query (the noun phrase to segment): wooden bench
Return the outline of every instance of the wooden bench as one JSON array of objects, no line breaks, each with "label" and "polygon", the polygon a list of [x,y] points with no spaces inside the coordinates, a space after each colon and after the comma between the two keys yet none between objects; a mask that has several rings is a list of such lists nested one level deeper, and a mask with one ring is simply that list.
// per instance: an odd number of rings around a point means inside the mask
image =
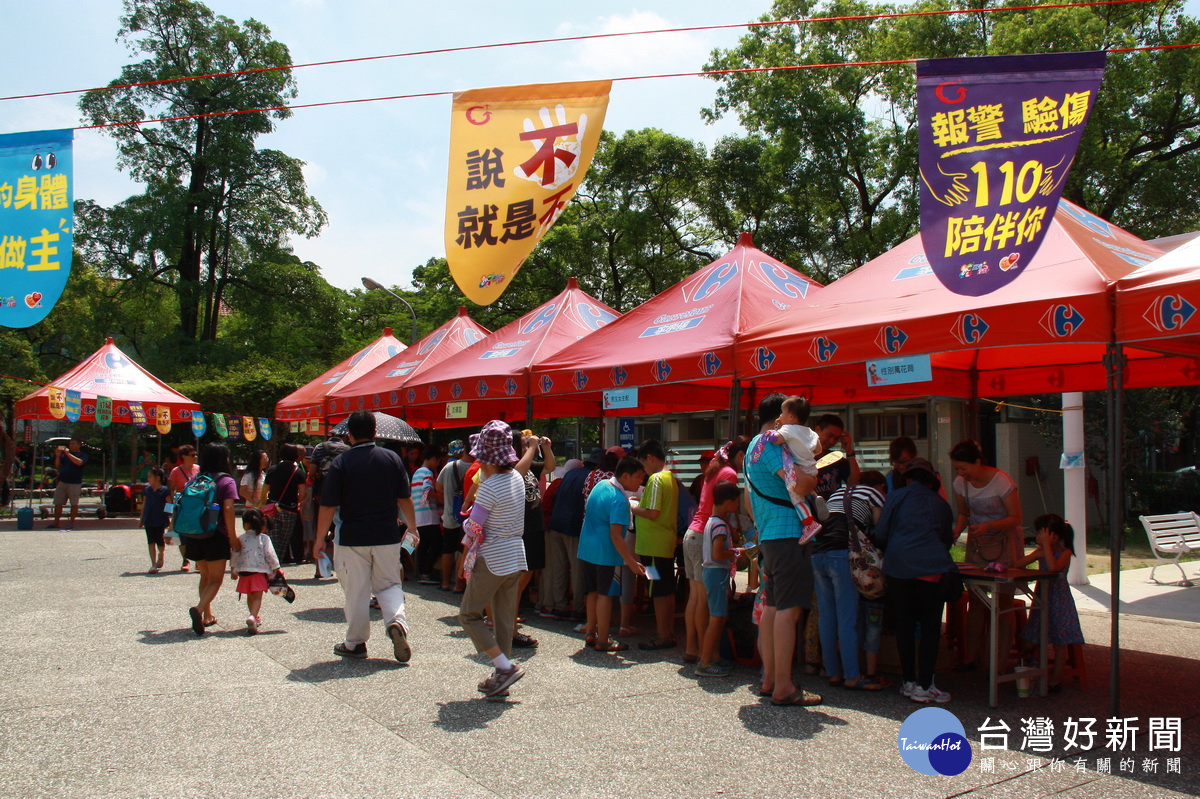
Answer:
[{"label": "wooden bench", "polygon": [[1200,551],[1200,519],[1194,512],[1180,513],[1139,517],[1146,531],[1151,548],[1157,561],[1151,572],[1150,581],[1155,581],[1154,573],[1158,565],[1169,564],[1175,565],[1180,569],[1183,585],[1192,586],[1179,562],[1180,557],[1184,554]]}]

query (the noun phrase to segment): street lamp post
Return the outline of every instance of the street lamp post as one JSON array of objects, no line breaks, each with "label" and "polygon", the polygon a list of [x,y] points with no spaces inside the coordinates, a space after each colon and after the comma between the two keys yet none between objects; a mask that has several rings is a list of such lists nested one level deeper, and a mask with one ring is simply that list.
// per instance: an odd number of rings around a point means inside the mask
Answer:
[{"label": "street lamp post", "polygon": [[415,344],[418,338],[417,333],[417,319],[415,311],[409,302],[397,294],[376,281],[369,277],[362,277],[361,281],[365,288],[369,290],[379,290],[384,292],[402,303],[409,311],[412,316],[412,320],[411,337],[409,345]]}]

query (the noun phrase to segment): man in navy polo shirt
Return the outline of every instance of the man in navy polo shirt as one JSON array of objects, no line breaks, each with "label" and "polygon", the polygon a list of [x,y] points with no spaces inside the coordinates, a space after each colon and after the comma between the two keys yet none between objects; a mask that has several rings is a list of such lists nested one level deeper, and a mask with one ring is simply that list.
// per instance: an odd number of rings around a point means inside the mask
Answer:
[{"label": "man in navy polo shirt", "polygon": [[78,512],[83,478],[83,469],[88,459],[87,453],[81,451],[81,441],[76,438],[71,438],[67,447],[59,446],[55,448],[54,463],[59,472],[54,498],[55,514],[55,521],[51,528],[60,528],[63,506],[69,501],[71,505],[70,521],[66,530],[73,529]]},{"label": "man in navy polo shirt", "polygon": [[[400,561],[402,535],[397,514],[415,536],[417,529],[407,470],[397,454],[375,445],[375,418],[369,411],[356,411],[347,419],[350,449],[337,456],[329,468],[323,488],[317,530],[328,530],[336,511],[340,511],[341,527],[334,556],[336,573],[345,595],[346,637],[334,647],[334,653],[342,657],[367,658],[366,640],[370,637],[369,609],[372,592],[377,597],[397,661],[404,663],[411,658]],[[317,537],[313,552],[318,559],[325,548],[323,538]]]}]

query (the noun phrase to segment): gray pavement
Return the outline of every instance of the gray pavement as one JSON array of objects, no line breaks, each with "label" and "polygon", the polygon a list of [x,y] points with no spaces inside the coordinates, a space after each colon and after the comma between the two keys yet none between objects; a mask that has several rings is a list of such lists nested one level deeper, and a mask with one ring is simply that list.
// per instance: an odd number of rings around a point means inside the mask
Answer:
[{"label": "gray pavement", "polygon": [[[489,672],[455,622],[454,596],[408,583],[413,662],[404,667],[389,659],[390,647],[377,626],[367,661],[342,661],[330,649],[343,633],[340,588],[297,566],[288,572],[299,595],[289,606],[276,596],[264,599],[264,632],[246,637],[243,606],[227,581],[214,606],[221,623],[201,639],[188,626],[187,607],[194,602],[197,576],[171,572],[146,575],[145,536],[136,528],[17,532],[12,521],[0,522],[0,796],[127,797],[128,796],[1176,796],[1200,793],[1200,624],[1126,616],[1122,633],[1123,716],[1140,718],[1136,752],[1112,753],[1112,772],[1123,756],[1135,758],[1133,773],[1097,774],[1099,751],[1066,753],[1058,734],[1053,752],[1073,755],[1060,771],[1042,754],[1018,751],[1022,717],[1045,716],[1060,727],[1067,717],[1097,717],[1102,730],[1107,713],[1108,614],[1082,611],[1089,679],[1088,691],[1072,686],[1047,699],[1017,699],[1009,686],[1000,708],[989,711],[980,675],[939,675],[938,685],[955,694],[946,707],[962,720],[975,753],[973,764],[957,777],[922,776],[905,766],[896,749],[901,722],[918,707],[891,690],[875,694],[827,688],[807,677],[806,688],[821,688],[827,703],[815,709],[773,707],[751,694],[756,669],[738,668],[730,680],[697,682],[680,662],[681,651],[625,653],[614,657],[583,651],[569,623],[531,618],[526,628],[542,645],[523,660],[528,673],[506,702],[485,702],[474,686]],[[1182,722],[1181,751],[1148,753],[1145,736],[1149,716],[1178,717]],[[987,719],[1003,719],[1012,728],[1011,749],[980,750],[978,729]],[[1180,774],[1167,774],[1166,756],[1179,757]],[[1157,756],[1157,773],[1147,773],[1142,760]]]}]

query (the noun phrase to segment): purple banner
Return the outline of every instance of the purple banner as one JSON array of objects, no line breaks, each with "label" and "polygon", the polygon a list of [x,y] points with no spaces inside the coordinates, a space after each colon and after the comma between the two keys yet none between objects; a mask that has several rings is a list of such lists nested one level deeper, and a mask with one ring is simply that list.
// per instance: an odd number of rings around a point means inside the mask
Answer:
[{"label": "purple banner", "polygon": [[1103,77],[1106,53],[1093,52],[923,60],[917,64],[918,92],[921,233],[926,256],[939,280],[951,291],[975,297],[995,291],[1015,279],[1036,253],[1052,220]]}]

